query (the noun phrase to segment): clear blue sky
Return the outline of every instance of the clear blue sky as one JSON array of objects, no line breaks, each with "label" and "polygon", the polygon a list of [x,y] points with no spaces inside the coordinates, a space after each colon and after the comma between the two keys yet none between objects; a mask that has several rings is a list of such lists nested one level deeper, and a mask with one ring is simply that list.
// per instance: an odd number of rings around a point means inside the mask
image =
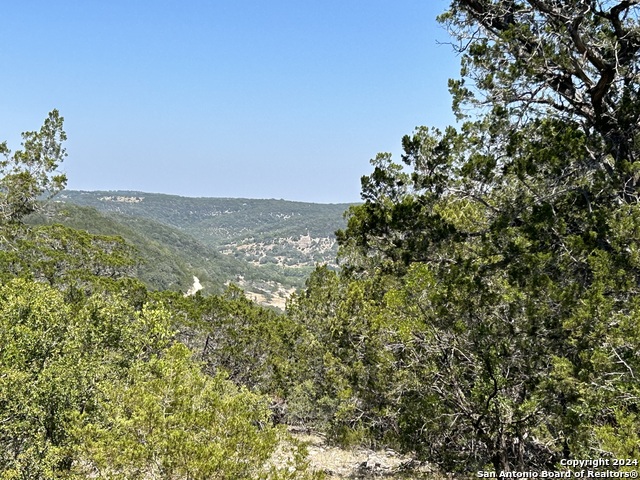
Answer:
[{"label": "clear blue sky", "polygon": [[49,110],[57,108],[65,118],[68,157],[63,166],[72,189],[105,190],[125,189],[193,196],[271,198],[335,203],[359,201],[360,177],[370,171],[369,159],[384,150],[399,155],[401,137],[420,125],[443,127],[454,122],[446,80],[459,74],[458,59],[449,45],[438,45],[450,39],[434,17],[448,7],[445,0],[310,0],[306,1],[186,0],[81,0],[40,1],[3,2],[0,36],[0,140],[8,140],[12,149],[19,148],[19,132],[38,129]]}]

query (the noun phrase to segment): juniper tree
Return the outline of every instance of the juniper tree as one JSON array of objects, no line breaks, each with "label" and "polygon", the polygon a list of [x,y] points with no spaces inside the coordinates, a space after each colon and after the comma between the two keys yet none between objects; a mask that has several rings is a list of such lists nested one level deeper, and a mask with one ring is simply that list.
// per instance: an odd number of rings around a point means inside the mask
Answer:
[{"label": "juniper tree", "polygon": [[63,126],[64,119],[59,114],[58,110],[52,110],[38,132],[32,131],[22,133],[22,149],[12,153],[6,142],[0,143],[0,154],[5,158],[0,161],[0,222],[5,223],[15,223],[39,208],[39,200],[51,198],[66,187],[66,175],[57,172],[57,168],[67,155],[63,143],[67,138]]},{"label": "juniper tree", "polygon": [[379,304],[387,351],[394,353],[395,389],[396,432],[403,443],[450,470],[471,470],[492,464],[496,470],[550,468],[561,459],[587,454],[638,456],[638,390],[639,348],[640,226],[638,140],[640,104],[638,80],[640,37],[638,1],[456,0],[440,18],[450,29],[462,58],[461,79],[450,81],[454,110],[464,123],[442,132],[421,128],[403,140],[405,167],[383,154],[373,161],[374,173],[363,178],[363,205],[351,208],[347,229],[338,235],[346,281],[356,282],[384,275],[400,278],[402,286],[389,288]]}]

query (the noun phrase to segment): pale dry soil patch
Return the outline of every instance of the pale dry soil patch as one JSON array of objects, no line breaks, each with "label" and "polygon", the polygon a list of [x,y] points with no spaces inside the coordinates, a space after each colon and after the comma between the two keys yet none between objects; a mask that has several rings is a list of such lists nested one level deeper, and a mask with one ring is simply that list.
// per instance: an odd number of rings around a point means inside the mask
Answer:
[{"label": "pale dry soil patch", "polygon": [[373,450],[361,447],[346,449],[329,445],[323,436],[310,432],[303,431],[290,427],[289,431],[295,439],[307,445],[309,463],[313,469],[325,472],[327,480],[350,479],[348,480],[360,479],[409,480],[407,479],[440,480],[448,478],[437,474],[429,465],[414,461],[411,457],[402,455],[390,450]]},{"label": "pale dry soil patch", "polygon": [[193,276],[193,284],[184,295],[185,297],[193,295],[200,290],[202,290],[203,287],[200,282],[198,278],[199,277]]}]

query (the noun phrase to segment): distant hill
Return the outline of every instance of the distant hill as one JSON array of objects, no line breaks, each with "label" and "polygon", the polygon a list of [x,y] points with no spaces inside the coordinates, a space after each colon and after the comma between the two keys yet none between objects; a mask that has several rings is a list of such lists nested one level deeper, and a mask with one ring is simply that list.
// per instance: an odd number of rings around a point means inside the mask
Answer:
[{"label": "distant hill", "polygon": [[[177,288],[183,290],[195,274],[207,291],[218,291],[224,283],[234,282],[246,289],[254,298],[262,303],[283,306],[285,297],[294,289],[303,286],[304,281],[316,264],[335,265],[337,250],[334,232],[346,225],[343,216],[350,204],[319,204],[278,200],[235,199],[227,198],[196,198],[131,191],[80,191],[66,190],[56,197],[55,212],[51,219],[75,228],[81,228],[95,233],[120,235],[138,248],[145,259],[153,264],[155,268],[140,271],[140,277],[156,288]],[[103,214],[97,216],[89,209],[76,207],[92,207]]]},{"label": "distant hill", "polygon": [[186,234],[178,230],[147,219],[131,217],[115,214],[104,214],[93,208],[74,205],[57,203],[50,206],[46,215],[40,214],[30,216],[25,220],[31,224],[47,224],[58,223],[77,229],[85,230],[95,234],[120,236],[137,249],[141,260],[136,275],[152,289],[185,291],[192,285],[195,274],[209,293],[218,292],[224,288],[225,281],[234,275],[245,273],[246,263],[223,255]]}]

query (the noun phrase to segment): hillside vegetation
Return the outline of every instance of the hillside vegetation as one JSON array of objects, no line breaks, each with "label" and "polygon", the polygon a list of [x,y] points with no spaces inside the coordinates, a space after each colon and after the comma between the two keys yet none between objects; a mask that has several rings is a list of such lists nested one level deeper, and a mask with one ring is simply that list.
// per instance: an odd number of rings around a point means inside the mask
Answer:
[{"label": "hillside vegetation", "polygon": [[[273,200],[206,198],[194,198],[126,191],[108,192],[85,192],[66,190],[56,197],[57,202],[72,205],[92,207],[103,213],[104,219],[90,218],[89,210],[56,209],[51,221],[59,221],[67,225],[97,233],[120,235],[144,249],[148,267],[142,270],[143,279],[153,288],[170,288],[178,285],[186,291],[185,285],[192,281],[193,274],[203,281],[205,293],[219,291],[219,286],[232,282],[240,285],[251,295],[263,304],[283,307],[285,298],[293,291],[302,287],[305,279],[317,264],[335,265],[337,253],[336,231],[346,225],[343,215],[349,204],[319,204]],[[167,266],[162,266],[157,243],[163,245]],[[156,242],[156,248],[150,245],[149,240]],[[149,268],[166,270],[150,272]],[[177,259],[181,265],[172,265]]]},{"label": "hillside vegetation", "polygon": [[187,291],[192,284],[194,274],[198,277],[205,288],[205,293],[222,293],[225,282],[245,273],[247,265],[243,262],[225,256],[178,230],[144,218],[128,217],[121,215],[105,215],[92,208],[56,203],[49,206],[46,213],[33,214],[25,219],[26,223],[34,225],[46,225],[61,224],[74,229],[84,230],[92,234],[119,236],[136,249],[137,255],[136,276],[152,289],[163,290]]},{"label": "hillside vegetation", "polygon": [[[58,201],[96,208],[100,211],[150,219],[186,232],[203,243],[218,248],[227,248],[235,252],[246,250],[248,246],[277,245],[279,240],[287,240],[299,252],[298,263],[312,266],[316,263],[334,262],[337,249],[335,242],[335,231],[345,225],[343,215],[351,204],[320,204],[274,200],[215,198],[194,198],[160,194],[126,191],[100,192],[87,192],[66,190],[57,197]],[[267,252],[264,247],[260,252]]]},{"label": "hillside vegetation", "polygon": [[[140,258],[149,255],[153,264],[168,254],[167,279],[195,265],[175,247],[208,258],[200,243],[212,249],[211,276],[221,267],[214,261],[263,244],[269,222],[295,242],[292,226],[305,224],[292,204],[275,202],[256,219],[247,213],[250,201],[187,199],[158,195],[69,192],[53,210],[54,219],[101,224],[94,234],[47,220],[25,223],[44,209],[43,201],[62,191],[67,179],[56,171],[65,154],[63,119],[53,110],[40,131],[23,133],[23,148],[14,153],[1,143],[0,180],[0,479],[212,479],[315,480],[335,473],[373,478],[384,472],[373,451],[382,449],[409,469],[393,473],[408,478],[636,478],[640,462],[640,94],[640,3],[635,1],[455,0],[441,19],[461,43],[462,79],[450,82],[460,126],[442,131],[421,127],[403,138],[401,164],[384,152],[371,159],[372,171],[362,178],[362,203],[349,207],[346,225],[336,233],[340,269],[317,265],[283,312],[259,306],[234,284],[218,294],[185,296],[181,291],[151,289],[141,281]],[[368,458],[359,469],[317,466],[326,447],[332,457]],[[107,217],[69,202],[72,195],[114,210]],[[286,432],[290,429],[309,433],[310,450]],[[156,217],[136,220],[133,209],[143,210],[147,201]],[[209,232],[207,243],[182,235]],[[239,219],[245,230],[232,234],[229,226]],[[298,248],[314,244],[299,231]],[[328,232],[306,226],[310,237]],[[289,270],[277,262],[261,267]],[[104,235],[113,228],[123,236]]]}]

